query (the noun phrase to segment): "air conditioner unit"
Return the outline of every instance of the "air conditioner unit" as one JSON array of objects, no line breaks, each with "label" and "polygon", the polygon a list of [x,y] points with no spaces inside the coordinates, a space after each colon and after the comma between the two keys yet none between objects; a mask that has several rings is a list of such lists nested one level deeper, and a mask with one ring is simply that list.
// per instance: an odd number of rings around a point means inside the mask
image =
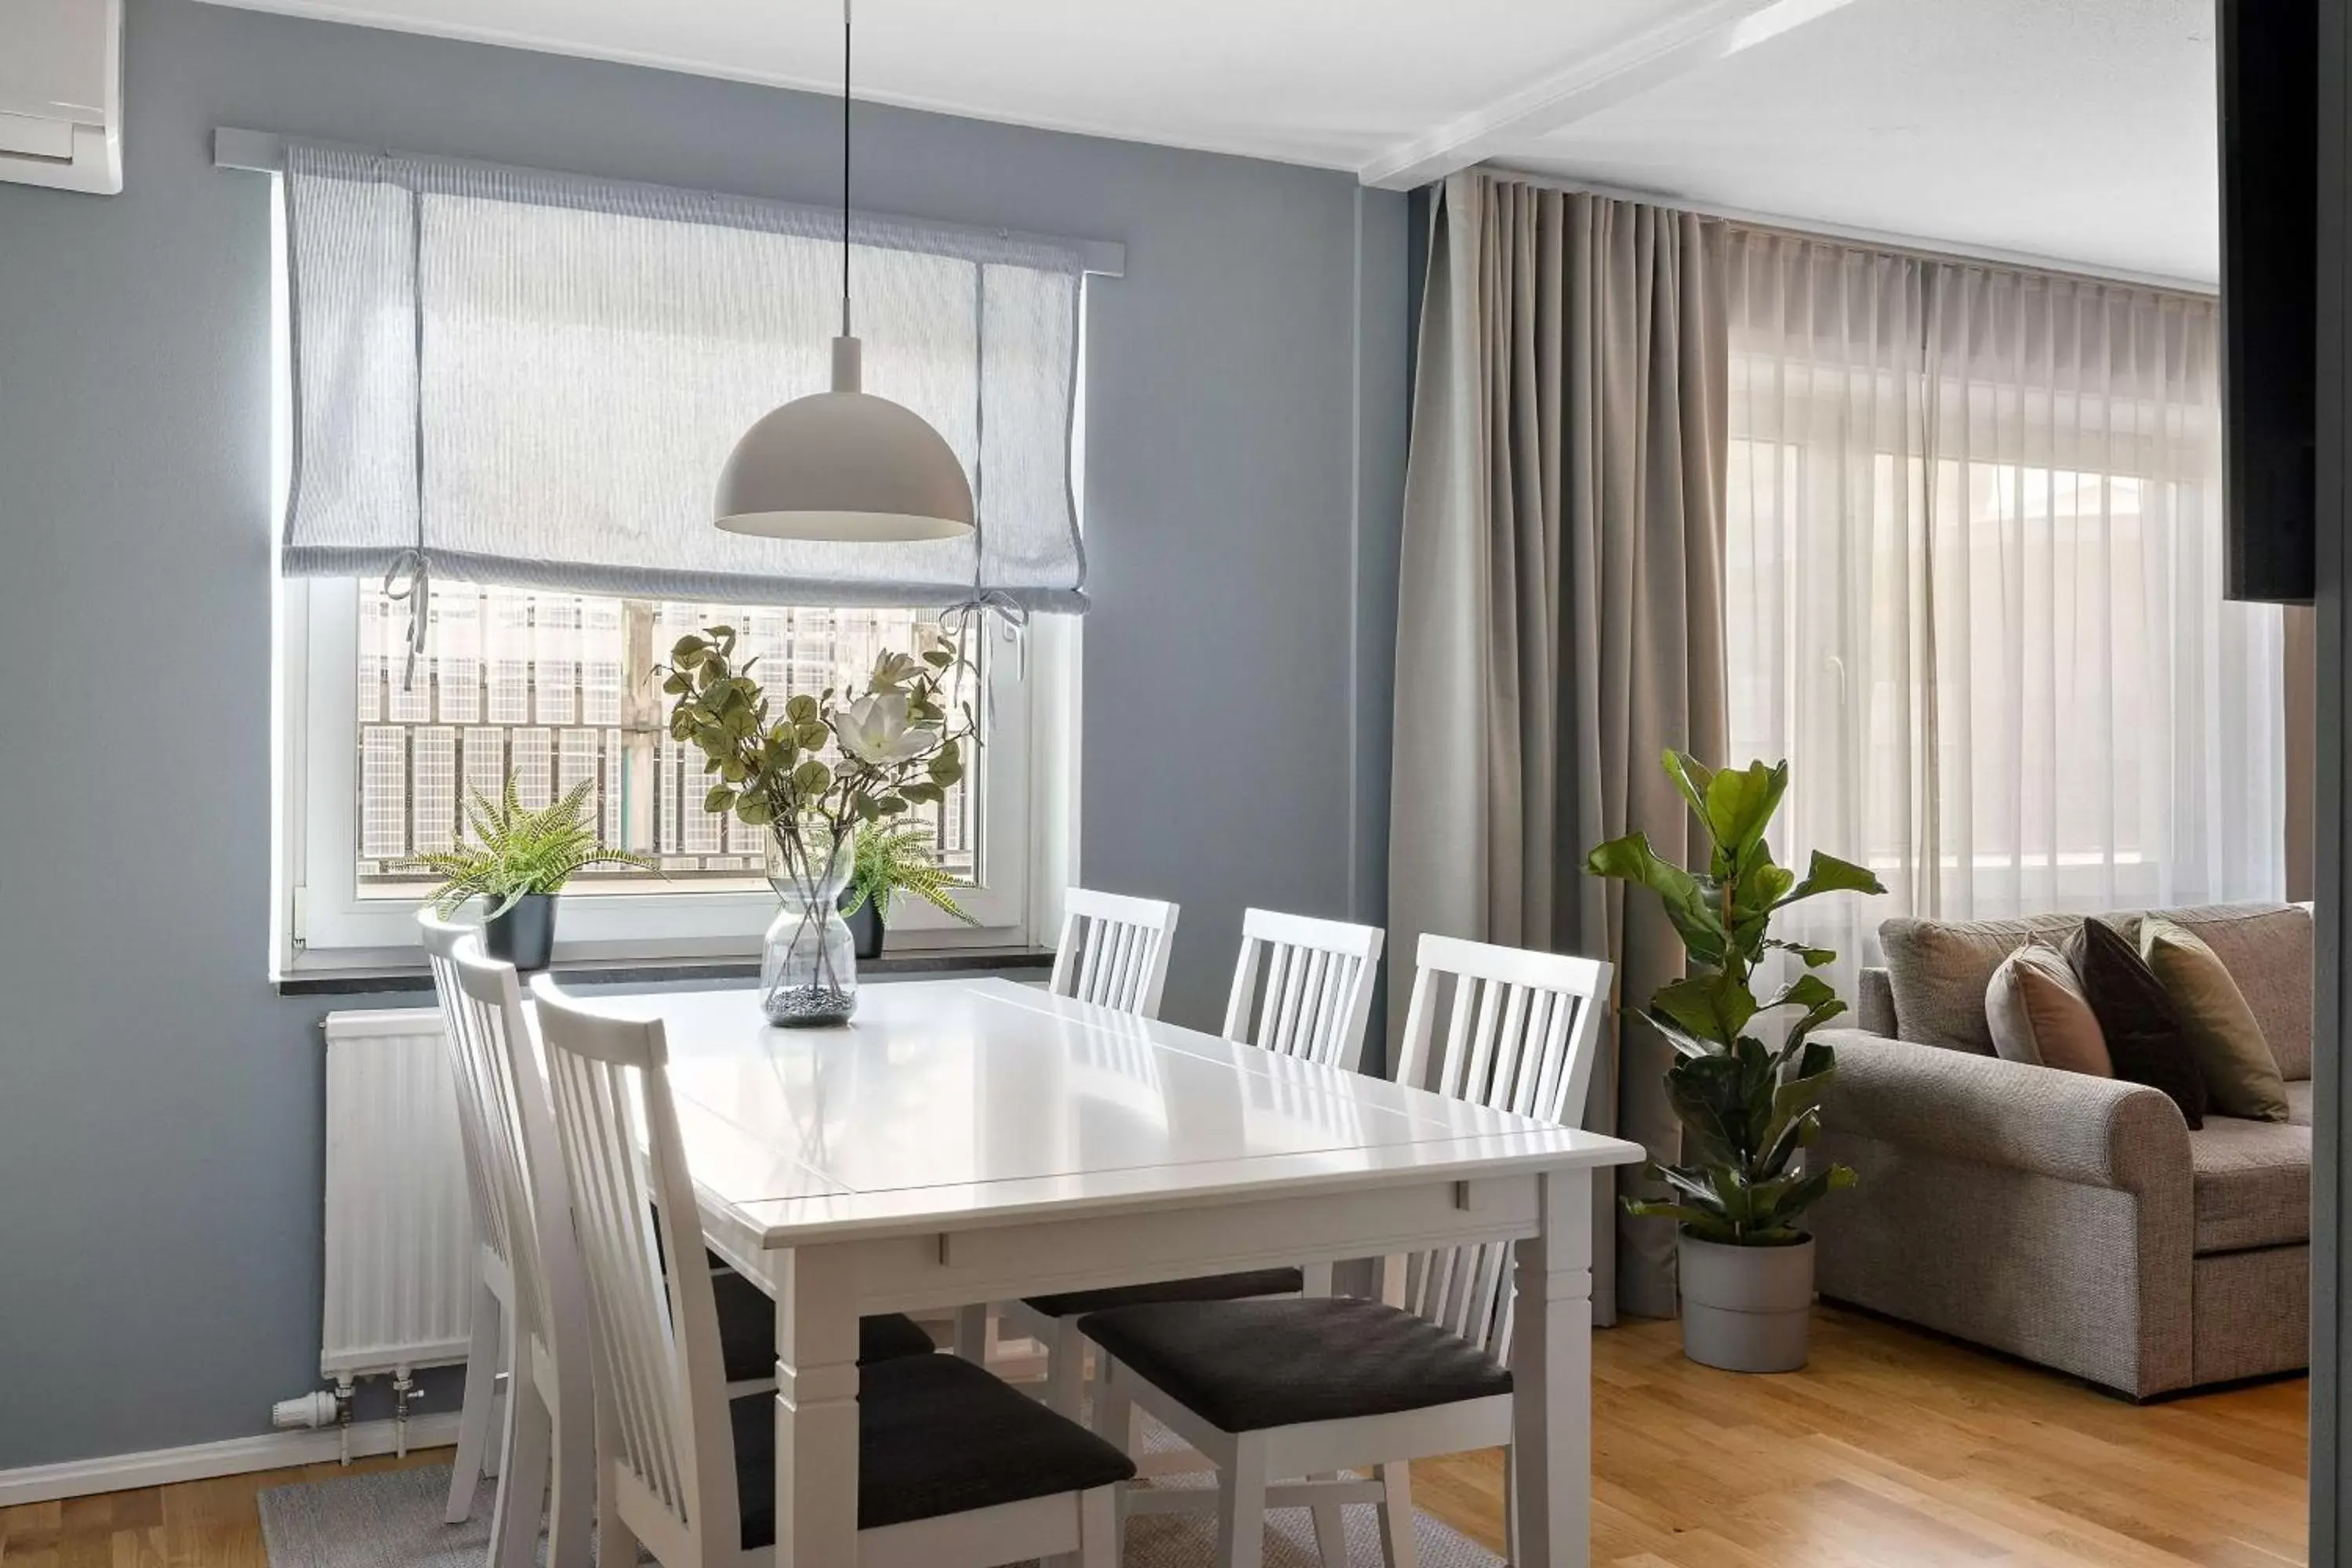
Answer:
[{"label": "air conditioner unit", "polygon": [[0,180],[97,194],[118,194],[121,189],[121,0],[0,0]]}]

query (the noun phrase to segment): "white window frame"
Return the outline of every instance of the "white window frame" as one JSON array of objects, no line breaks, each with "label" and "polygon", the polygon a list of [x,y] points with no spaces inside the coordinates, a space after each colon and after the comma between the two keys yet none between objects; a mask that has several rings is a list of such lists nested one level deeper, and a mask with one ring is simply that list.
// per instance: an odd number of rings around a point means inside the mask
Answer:
[{"label": "white window frame", "polygon": [[[415,903],[403,898],[362,897],[357,878],[359,591],[355,581],[285,580],[278,597],[282,746],[279,826],[283,888],[279,973],[397,966],[415,960]],[[1055,696],[1074,682],[1066,668],[1078,628],[1040,620],[1024,653],[998,639],[992,622],[972,634],[991,638],[982,662],[986,702],[975,842],[976,884],[955,896],[980,925],[965,927],[920,900],[902,900],[890,914],[891,952],[938,951],[1039,944],[1053,900],[1033,896],[1068,858],[1070,731],[1076,703]],[[778,904],[769,889],[620,888],[582,882],[567,892],[558,930],[557,958],[588,962],[753,956]]]}]

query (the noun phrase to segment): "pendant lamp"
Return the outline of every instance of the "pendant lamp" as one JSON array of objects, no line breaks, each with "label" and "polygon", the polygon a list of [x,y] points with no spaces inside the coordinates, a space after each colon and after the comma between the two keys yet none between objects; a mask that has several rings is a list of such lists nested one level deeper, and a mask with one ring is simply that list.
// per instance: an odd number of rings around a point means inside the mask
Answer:
[{"label": "pendant lamp", "polygon": [[715,506],[716,526],[725,531],[769,538],[838,542],[910,542],[954,538],[974,531],[974,502],[969,479],[950,446],[928,422],[905,405],[861,390],[861,342],[850,331],[849,136],[851,17],[848,0],[844,3],[842,329],[832,342],[832,389],[794,399],[765,415],[739,439],[720,475]]}]

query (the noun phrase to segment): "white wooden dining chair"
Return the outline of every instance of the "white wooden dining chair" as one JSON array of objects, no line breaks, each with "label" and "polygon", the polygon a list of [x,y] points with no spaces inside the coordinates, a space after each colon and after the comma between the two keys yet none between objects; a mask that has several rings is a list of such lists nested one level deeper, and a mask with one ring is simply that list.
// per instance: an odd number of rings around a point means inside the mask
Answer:
[{"label": "white wooden dining chair", "polygon": [[[552,1483],[560,1502],[574,1505],[559,1521],[584,1534],[588,1517],[573,1499],[586,1496],[585,1467],[593,1463],[593,1410],[584,1394],[573,1394],[574,1426],[559,1431],[567,1373],[559,1375],[553,1327],[527,1328],[548,1315],[519,1310],[513,1253],[521,1239],[530,1239],[550,1277],[578,1273],[560,1175],[552,1190],[562,1224],[543,1237],[537,1225],[540,1170],[556,1170],[554,1146],[535,1152],[530,1129],[547,1120],[547,1087],[528,1032],[516,1030],[499,994],[512,968],[482,953],[477,930],[441,920],[428,910],[418,916],[441,1006],[477,1223],[478,1279],[460,1418],[460,1440],[445,1518],[453,1524],[469,1516],[478,1475],[501,1476],[492,1530],[501,1564],[530,1563],[543,1490]],[[713,1276],[724,1364],[732,1395],[772,1389],[772,1306],[756,1284],[739,1276],[697,1245],[684,1255],[701,1258]],[[880,1314],[860,1320],[860,1364],[934,1350],[928,1332],[903,1314]],[[535,1429],[521,1432],[523,1467],[507,1462],[518,1409],[549,1425],[546,1452]],[[531,1345],[535,1405],[516,1399],[517,1347]],[[495,1391],[500,1366],[507,1368],[506,1420],[491,1441]],[[472,995],[460,973],[459,952],[470,952],[480,973]],[[530,1492],[508,1511],[508,1488],[517,1477]],[[575,1357],[581,1380],[591,1376],[584,1357]],[[583,1479],[570,1485],[566,1466],[583,1469]],[[516,1039],[525,1047],[518,1059],[507,1047]]]},{"label": "white wooden dining chair", "polygon": [[505,1426],[498,1421],[499,1373],[507,1367],[508,1332],[513,1319],[513,1284],[504,1194],[484,1123],[483,1088],[474,1066],[473,1047],[465,1039],[466,1014],[460,1006],[454,961],[456,948],[474,929],[442,920],[427,906],[417,917],[443,1020],[446,1054],[453,1089],[477,1242],[469,1341],[456,1449],[444,1521],[457,1524],[469,1516],[479,1479],[498,1473],[505,1441]]},{"label": "white wooden dining chair", "polygon": [[1048,986],[1052,994],[1156,1019],[1159,1014],[1169,958],[1180,910],[1174,903],[1072,888],[1065,891],[1065,918]]},{"label": "white wooden dining chair", "polygon": [[502,1190],[514,1285],[507,1445],[492,1521],[493,1568],[533,1568],[543,1501],[547,1502],[547,1568],[588,1568],[593,1509],[593,1404],[585,1300],[572,1221],[541,1079],[513,965],[486,956],[477,935],[467,934],[455,943],[448,961],[455,978],[457,1028],[480,1084],[487,1151]]},{"label": "white wooden dining chair", "polygon": [[[1180,912],[1177,904],[1072,887],[1065,890],[1063,924],[1048,984],[1049,993],[1148,1018],[1158,1018],[1172,942]],[[954,1346],[958,1353],[984,1365],[991,1356],[992,1310],[988,1303],[968,1303],[955,1311]],[[1075,1385],[1055,1384],[1054,1403],[1066,1415],[1075,1415],[1079,1392]],[[1036,1332],[1052,1354],[1051,1330],[1033,1313],[1022,1333]],[[1024,1316],[1008,1304],[996,1314],[1007,1329]]]},{"label": "white wooden dining chair", "polygon": [[[1382,1301],[1330,1297],[1125,1306],[1083,1318],[1079,1328],[1103,1352],[1093,1415],[1097,1431],[1122,1440],[1131,1426],[1129,1403],[1145,1408],[1216,1464],[1219,1568],[1260,1568],[1267,1506],[1314,1507],[1318,1546],[1327,1565],[1347,1562],[1336,1503],[1376,1503],[1383,1553],[1391,1568],[1413,1568],[1415,1551],[1408,1464],[1414,1458],[1513,1443],[1511,1245],[1492,1242],[1382,1259]],[[1580,1122],[1609,982],[1607,963],[1423,936],[1405,1028],[1398,1081],[1565,1125]],[[1129,1512],[1199,1507],[1180,1491],[1132,1493]],[[1369,1468],[1371,1480],[1285,1480]],[[1442,1040],[1437,1035],[1441,987],[1453,989]]]},{"label": "white wooden dining chair", "polygon": [[[1225,1038],[1351,1071],[1359,1069],[1383,931],[1379,928],[1251,908],[1244,911],[1243,939],[1222,1033]],[[1255,1029],[1249,1022],[1254,1005],[1257,1015]]]},{"label": "white wooden dining chair", "polygon": [[[661,1270],[658,1258],[694,1248],[698,1209],[668,1079],[666,1035],[661,1025],[589,1010],[542,976],[534,981],[562,1162],[580,1239],[597,1355],[596,1467],[601,1561],[628,1564],[640,1545],[667,1568],[767,1564],[780,1528],[775,1487],[775,1400],[772,1394],[730,1399],[709,1276],[698,1269]],[[958,1357],[916,1354],[859,1367],[858,1568],[977,1568],[1045,1556],[1079,1568],[1115,1568],[1116,1486],[1135,1472],[1126,1454]]]},{"label": "white wooden dining chair", "polygon": [[[1224,1037],[1281,1054],[1355,1070],[1360,1060],[1373,979],[1383,938],[1381,929],[1251,908],[1244,911],[1243,938],[1224,1021]],[[1076,1321],[1089,1312],[1147,1301],[1223,1300],[1330,1292],[1329,1265],[1311,1271],[1284,1268],[1032,1298],[1005,1304],[1000,1317],[1005,1331],[1034,1340],[1045,1350],[1048,1404],[1076,1419],[1083,1411],[1085,1344]]]}]

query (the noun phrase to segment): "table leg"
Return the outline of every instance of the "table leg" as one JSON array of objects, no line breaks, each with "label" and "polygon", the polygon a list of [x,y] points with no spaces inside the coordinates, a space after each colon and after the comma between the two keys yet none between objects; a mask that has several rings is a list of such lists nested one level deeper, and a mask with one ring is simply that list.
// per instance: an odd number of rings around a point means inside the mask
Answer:
[{"label": "table leg", "polygon": [[989,1308],[986,1303],[963,1305],[955,1310],[952,1350],[955,1354],[977,1365],[986,1366],[987,1360],[988,1320]]},{"label": "table leg", "polygon": [[1590,1556],[1591,1468],[1591,1363],[1592,1226],[1590,1171],[1572,1169],[1544,1173],[1538,1179],[1540,1231],[1516,1245],[1515,1300],[1512,1348],[1515,1436],[1511,1458],[1512,1562],[1523,1568],[1584,1568]]},{"label": "table leg", "polygon": [[841,1249],[804,1247],[779,1254],[777,1304],[776,1492],[778,1524],[774,1568],[842,1568],[857,1561],[858,1437],[857,1289],[853,1256]]}]

